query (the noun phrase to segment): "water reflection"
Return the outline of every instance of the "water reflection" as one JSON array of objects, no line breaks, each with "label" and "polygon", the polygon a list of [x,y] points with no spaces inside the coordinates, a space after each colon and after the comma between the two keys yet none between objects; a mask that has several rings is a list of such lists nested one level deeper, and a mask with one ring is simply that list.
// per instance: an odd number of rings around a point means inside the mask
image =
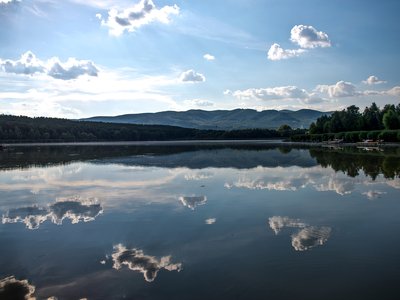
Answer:
[{"label": "water reflection", "polygon": [[183,196],[179,198],[179,199],[183,205],[193,210],[198,206],[203,205],[207,202],[207,197],[205,196]]},{"label": "water reflection", "polygon": [[[127,147],[56,149],[23,149],[24,155],[15,155],[10,151],[2,156],[11,159],[0,163],[0,208],[2,219],[0,226],[0,277],[13,274],[18,278],[28,278],[36,287],[36,295],[40,300],[56,294],[61,299],[80,299],[82,289],[89,299],[228,299],[237,297],[253,299],[276,298],[276,287],[282,286],[282,293],[288,291],[282,283],[282,277],[306,299],[309,291],[301,290],[315,274],[326,274],[326,282],[321,282],[321,291],[333,286],[328,278],[336,278],[345,269],[357,270],[365,262],[376,262],[374,274],[382,274],[394,266],[388,278],[398,278],[398,221],[400,181],[396,172],[399,158],[395,150],[373,153],[363,153],[350,149],[335,150],[265,147],[220,147],[137,148]],[[46,222],[56,224],[94,222],[89,226],[43,226]],[[327,257],[324,253],[344,253],[348,256],[345,262],[339,257]],[[3,223],[23,223],[27,228],[44,230],[27,231],[23,225],[13,226]],[[294,268],[305,271],[303,277],[289,271]],[[292,299],[294,294],[284,294],[280,299]],[[168,272],[182,270],[182,261],[187,269],[184,273]],[[196,294],[199,285],[209,287]],[[267,231],[263,224],[269,215]],[[306,251],[308,255],[300,255],[296,251]],[[364,226],[372,220],[375,226]],[[360,252],[367,255],[360,259]],[[382,227],[388,234],[382,235]],[[49,153],[49,162],[44,158]],[[381,201],[366,201],[377,198]],[[70,195],[81,195],[71,199]]]},{"label": "water reflection", "polygon": [[36,299],[33,295],[35,291],[35,287],[29,284],[28,280],[17,280],[14,276],[10,276],[0,280],[0,299],[13,299],[17,300],[21,299],[30,300],[34,300]]},{"label": "water reflection", "polygon": [[205,224],[210,225],[214,224],[216,222],[216,218],[210,218],[205,220]]},{"label": "water reflection", "polygon": [[284,228],[286,227],[293,228],[303,228],[307,226],[304,222],[302,222],[298,219],[292,219],[288,217],[274,216],[270,218],[269,219],[269,224],[270,228],[274,231],[276,235]]},{"label": "water reflection", "polygon": [[315,247],[323,245],[327,241],[329,237],[331,232],[331,228],[327,227],[319,227],[309,226],[292,235],[292,244],[293,248],[297,251],[305,251]]},{"label": "water reflection", "polygon": [[309,250],[314,247],[323,245],[329,238],[331,232],[331,228],[323,226],[324,227],[311,226],[302,221],[298,219],[294,219],[287,217],[278,216],[270,217],[268,222],[270,227],[275,233],[277,236],[283,228],[302,228],[291,236],[292,241],[291,243],[293,248],[297,251],[304,251]]},{"label": "water reflection", "polygon": [[36,206],[26,207],[11,209],[4,215],[2,217],[2,224],[11,223],[24,223],[28,229],[38,229],[41,224],[49,219],[53,224],[61,225],[65,219],[69,219],[73,225],[82,222],[87,222],[94,221],[97,216],[103,213],[103,207],[99,204],[97,199],[82,199],[77,197],[70,199],[58,199],[56,203],[52,204],[45,208]]},{"label": "water reflection", "polygon": [[170,271],[175,271],[180,272],[182,269],[182,263],[170,263],[171,256],[165,256],[158,259],[152,256],[147,255],[146,256],[142,250],[134,248],[128,249],[121,244],[117,244],[119,245],[114,246],[114,251],[112,255],[113,264],[113,268],[117,270],[121,269],[122,265],[126,265],[130,270],[137,271],[141,272],[147,282],[152,282],[156,278],[159,271],[163,269]]}]

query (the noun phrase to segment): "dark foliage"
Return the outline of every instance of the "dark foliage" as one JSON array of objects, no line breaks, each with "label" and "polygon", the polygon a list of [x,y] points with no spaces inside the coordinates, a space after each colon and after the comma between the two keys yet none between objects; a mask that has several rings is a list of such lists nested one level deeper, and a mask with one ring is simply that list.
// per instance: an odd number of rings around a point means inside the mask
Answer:
[{"label": "dark foliage", "polygon": [[335,133],[353,131],[377,131],[385,129],[390,130],[400,129],[400,103],[396,106],[389,104],[384,106],[382,110],[374,103],[370,107],[366,107],[363,113],[360,112],[358,107],[354,105],[350,106],[345,110],[333,112],[330,116],[326,115],[318,118],[316,122],[311,124],[309,130],[310,134],[314,134]]},{"label": "dark foliage", "polygon": [[154,125],[144,125],[124,124],[78,121],[42,117],[36,118],[31,118],[22,116],[0,115],[0,141],[5,142],[79,142],[102,141],[126,141],[179,140],[230,139],[263,139],[287,137],[293,133],[304,133],[304,130],[293,130],[280,131],[265,129],[248,129],[227,131],[219,130],[202,130],[172,126]]}]

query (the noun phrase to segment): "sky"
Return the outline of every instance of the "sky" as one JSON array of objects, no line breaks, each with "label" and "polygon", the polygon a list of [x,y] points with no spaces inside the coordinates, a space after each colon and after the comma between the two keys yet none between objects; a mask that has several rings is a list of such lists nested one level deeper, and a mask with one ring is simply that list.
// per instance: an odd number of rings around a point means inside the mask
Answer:
[{"label": "sky", "polygon": [[299,1],[289,0],[83,0],[0,0],[0,114],[77,118],[172,110],[181,111],[192,109],[212,110],[246,108],[259,110],[274,109],[296,110],[306,108],[328,111],[343,109],[354,104],[362,110],[373,102],[381,107],[386,104],[398,104],[400,99],[400,24],[398,20],[400,0],[338,0],[332,1],[310,0]]}]

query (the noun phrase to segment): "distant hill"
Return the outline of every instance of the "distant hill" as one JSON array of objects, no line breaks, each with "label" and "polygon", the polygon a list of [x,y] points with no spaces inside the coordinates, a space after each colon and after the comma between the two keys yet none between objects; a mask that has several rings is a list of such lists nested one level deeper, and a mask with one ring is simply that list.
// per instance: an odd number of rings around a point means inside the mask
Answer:
[{"label": "distant hill", "polygon": [[84,119],[82,120],[89,121],[116,123],[143,124],[146,125],[166,125],[200,129],[228,130],[252,128],[262,128],[275,129],[286,123],[293,128],[307,128],[322,115],[330,115],[332,112],[324,112],[308,109],[304,109],[296,111],[284,110],[270,110],[258,111],[250,109],[236,109],[234,110],[217,110],[213,111],[195,110],[190,110],[181,112],[173,111],[167,111],[155,113],[128,114],[110,117],[104,116],[98,116]]}]

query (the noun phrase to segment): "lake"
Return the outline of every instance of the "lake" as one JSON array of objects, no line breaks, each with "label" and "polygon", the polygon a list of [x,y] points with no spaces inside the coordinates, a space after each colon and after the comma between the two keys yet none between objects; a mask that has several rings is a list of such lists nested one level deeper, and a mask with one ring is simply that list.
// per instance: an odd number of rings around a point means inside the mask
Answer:
[{"label": "lake", "polygon": [[289,146],[282,144],[179,144],[113,145],[7,147],[0,151],[0,291],[0,299],[18,299],[28,294],[42,300],[53,296],[59,299],[338,299],[398,299],[400,272],[400,149],[336,148]]}]

